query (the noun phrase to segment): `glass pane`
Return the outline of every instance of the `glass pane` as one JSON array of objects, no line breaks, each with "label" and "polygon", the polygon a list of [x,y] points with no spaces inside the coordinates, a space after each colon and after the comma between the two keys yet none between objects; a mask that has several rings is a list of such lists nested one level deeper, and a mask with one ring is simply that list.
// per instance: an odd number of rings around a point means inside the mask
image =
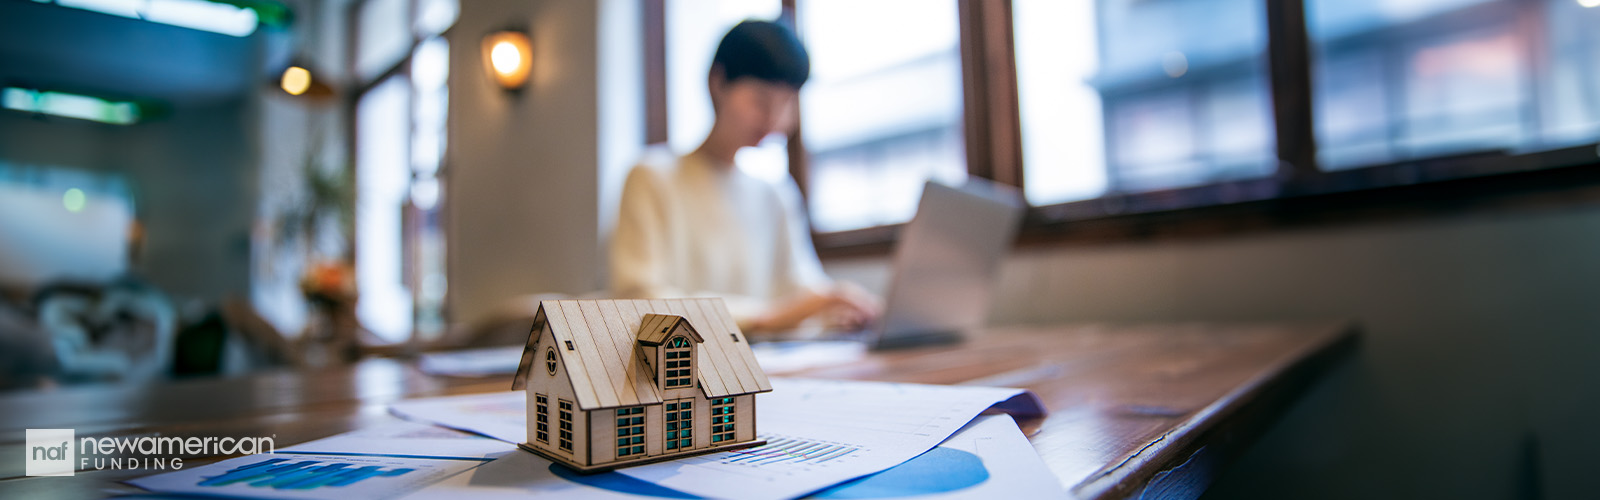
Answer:
[{"label": "glass pane", "polygon": [[1260,0],[1207,0],[1169,1],[1113,0],[1088,1],[1014,0],[1013,17],[1024,155],[1026,194],[1031,204],[1042,205],[1092,198],[1111,192],[1138,192],[1268,176],[1276,165],[1271,107],[1265,60],[1266,28]]},{"label": "glass pane", "polygon": [[1565,0],[1309,0],[1307,13],[1314,53],[1316,133],[1323,167],[1341,169],[1429,156],[1498,150],[1527,151],[1593,141],[1600,133],[1600,85],[1594,69],[1600,38],[1594,27],[1600,24],[1600,10],[1583,6],[1600,2]]},{"label": "glass pane", "polygon": [[797,2],[799,31],[812,57],[811,79],[802,91],[801,103],[805,142],[810,155],[810,208],[814,225],[818,231],[837,231],[904,222],[913,216],[925,179],[960,184],[967,173],[962,131],[962,88],[956,1],[892,0],[865,2],[846,0],[805,0]]},{"label": "glass pane", "polygon": [[408,155],[410,132],[410,84],[405,76],[399,75],[382,82],[360,98],[356,113],[357,127],[356,148],[356,278],[361,297],[357,304],[357,316],[362,325],[384,340],[394,342],[406,340],[412,331],[412,297],[402,278],[402,210],[410,188],[411,169]]},{"label": "glass pane", "polygon": [[416,11],[413,29],[416,34],[423,37],[441,34],[456,22],[459,14],[459,7],[458,0],[416,0]]},{"label": "glass pane", "polygon": [[[706,78],[710,71],[710,59],[717,51],[717,44],[732,26],[746,19],[777,19],[783,4],[777,0],[673,0],[666,3],[667,25],[667,142],[677,154],[693,151],[704,139],[714,116],[710,110],[710,98],[706,89]],[[784,160],[777,170],[787,173],[788,161]],[[738,163],[745,163],[742,154]]]},{"label": "glass pane", "polygon": [[[410,188],[410,201],[417,211],[417,222],[410,237],[415,239],[412,272],[415,277],[417,334],[424,340],[436,338],[443,333],[445,325],[443,311],[446,288],[446,242],[439,209],[442,189],[441,180],[436,175],[442,163],[446,140],[448,97],[448,43],[443,37],[433,37],[421,43],[412,57],[410,68],[414,89],[411,156],[414,178]],[[439,0],[434,3],[454,3],[444,0]]]},{"label": "glass pane", "polygon": [[406,0],[368,0],[360,6],[356,42],[355,66],[358,77],[364,81],[377,77],[403,59],[411,49],[413,38],[410,28],[410,2]]},{"label": "glass pane", "polygon": [[[699,146],[710,129],[714,117],[707,89],[707,80],[711,62],[718,44],[727,31],[739,22],[751,18],[769,20],[776,19],[781,12],[781,2],[777,0],[672,0],[665,3],[669,146],[677,154],[690,152]],[[786,141],[775,135],[756,148],[746,148],[735,158],[741,169],[759,178],[775,181],[784,179],[788,174]]]}]

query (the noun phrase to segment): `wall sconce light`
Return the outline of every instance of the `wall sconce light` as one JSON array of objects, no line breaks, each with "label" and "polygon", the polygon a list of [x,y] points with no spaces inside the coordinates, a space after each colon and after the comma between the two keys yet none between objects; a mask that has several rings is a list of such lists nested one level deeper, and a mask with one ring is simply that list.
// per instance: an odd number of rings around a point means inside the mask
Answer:
[{"label": "wall sconce light", "polygon": [[483,50],[485,66],[493,79],[503,88],[509,90],[519,90],[527,80],[532,66],[531,55],[531,44],[526,33],[514,30],[505,30],[488,34],[483,41]]},{"label": "wall sconce light", "polygon": [[312,66],[297,59],[286,67],[275,82],[277,87],[289,95],[320,101],[332,96],[334,92],[331,86],[321,78],[322,74],[312,70]]},{"label": "wall sconce light", "polygon": [[298,66],[290,66],[283,73],[280,80],[280,87],[286,92],[292,95],[299,95],[303,94],[310,89],[312,82],[312,77],[310,72],[305,68]]}]

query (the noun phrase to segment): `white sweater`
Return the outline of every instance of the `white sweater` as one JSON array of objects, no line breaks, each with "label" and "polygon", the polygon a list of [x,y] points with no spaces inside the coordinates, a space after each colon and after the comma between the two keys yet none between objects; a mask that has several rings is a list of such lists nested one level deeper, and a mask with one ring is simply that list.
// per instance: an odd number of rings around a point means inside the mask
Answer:
[{"label": "white sweater", "polygon": [[712,159],[692,154],[664,162],[639,164],[628,174],[623,191],[618,218],[610,244],[611,293],[618,298],[722,297],[741,326],[773,305],[807,289],[819,291],[830,285],[815,252],[797,188],[789,178],[780,186],[753,177],[732,165],[716,165]]}]

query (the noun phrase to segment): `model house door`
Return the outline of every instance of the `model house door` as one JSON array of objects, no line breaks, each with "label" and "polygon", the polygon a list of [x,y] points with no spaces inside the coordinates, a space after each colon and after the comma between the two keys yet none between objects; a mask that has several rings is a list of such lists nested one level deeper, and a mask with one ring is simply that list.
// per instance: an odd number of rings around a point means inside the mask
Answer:
[{"label": "model house door", "polygon": [[664,405],[664,429],[662,435],[664,436],[666,453],[672,453],[693,448],[693,399],[688,399],[667,400]]}]

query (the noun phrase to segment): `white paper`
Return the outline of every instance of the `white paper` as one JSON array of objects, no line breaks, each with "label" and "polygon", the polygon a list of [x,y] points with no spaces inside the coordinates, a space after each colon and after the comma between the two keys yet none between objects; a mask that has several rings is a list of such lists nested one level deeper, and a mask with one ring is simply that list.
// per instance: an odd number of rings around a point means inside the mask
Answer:
[{"label": "white paper", "polygon": [[[771,499],[796,498],[854,478],[885,470],[931,449],[986,409],[1007,400],[1024,411],[1042,412],[1031,395],[1017,389],[773,378],[774,391],[757,396],[757,426],[760,437],[770,442],[766,446],[621,469],[622,474],[670,489],[712,498]],[[397,414],[514,442],[526,441],[526,408],[523,392],[504,393],[405,401],[390,407]]]},{"label": "white paper", "polygon": [[463,431],[479,434],[514,444],[528,441],[525,391],[511,391],[494,393],[414,399],[396,402],[390,405],[391,412],[401,417],[421,422],[425,422]]},{"label": "white paper", "polygon": [[761,368],[769,374],[792,372],[812,368],[850,363],[864,358],[867,353],[867,344],[857,341],[785,341],[765,343],[751,344],[751,349]]},{"label": "white paper", "polygon": [[395,456],[304,454],[282,452],[246,456],[197,467],[131,480],[127,483],[158,493],[255,498],[319,499],[389,498],[415,491],[447,477],[483,464],[490,459],[438,458],[407,458]]},{"label": "white paper", "polygon": [[770,443],[764,446],[621,469],[622,474],[680,491],[708,497],[771,500],[796,498],[848,480],[891,468],[933,448],[989,407],[1023,393],[1018,389],[790,379],[772,379],[774,391],[757,396],[757,433]]},{"label": "white paper", "polygon": [[[808,498],[829,499],[902,498],[941,500],[1009,498],[1057,498],[1065,495],[1057,481],[1010,418],[1004,415],[979,417],[934,449],[890,470],[829,489]],[[406,500],[467,498],[484,499],[538,498],[593,499],[697,498],[691,495],[672,490],[614,472],[589,475],[582,475],[527,452],[517,452],[475,469],[445,479],[409,496]]]},{"label": "white paper", "polygon": [[275,453],[253,455],[127,481],[132,484],[157,493],[265,498],[321,499],[388,498],[413,492],[435,482],[517,451],[513,444],[438,427],[396,420],[392,422],[282,449]]},{"label": "white paper", "polygon": [[436,426],[394,419],[394,421],[280,449],[280,453],[290,452],[309,453],[342,453],[451,458],[496,458],[517,448],[514,444]]},{"label": "white paper", "polygon": [[978,499],[1028,499],[1061,498],[1067,494],[1009,415],[981,415],[937,447],[889,470],[842,484],[806,498],[838,500],[848,499],[887,498],[937,500]]},{"label": "white paper", "polygon": [[508,346],[429,353],[422,354],[419,358],[419,369],[425,373],[436,375],[466,377],[479,377],[514,374],[519,367],[523,346]]}]

